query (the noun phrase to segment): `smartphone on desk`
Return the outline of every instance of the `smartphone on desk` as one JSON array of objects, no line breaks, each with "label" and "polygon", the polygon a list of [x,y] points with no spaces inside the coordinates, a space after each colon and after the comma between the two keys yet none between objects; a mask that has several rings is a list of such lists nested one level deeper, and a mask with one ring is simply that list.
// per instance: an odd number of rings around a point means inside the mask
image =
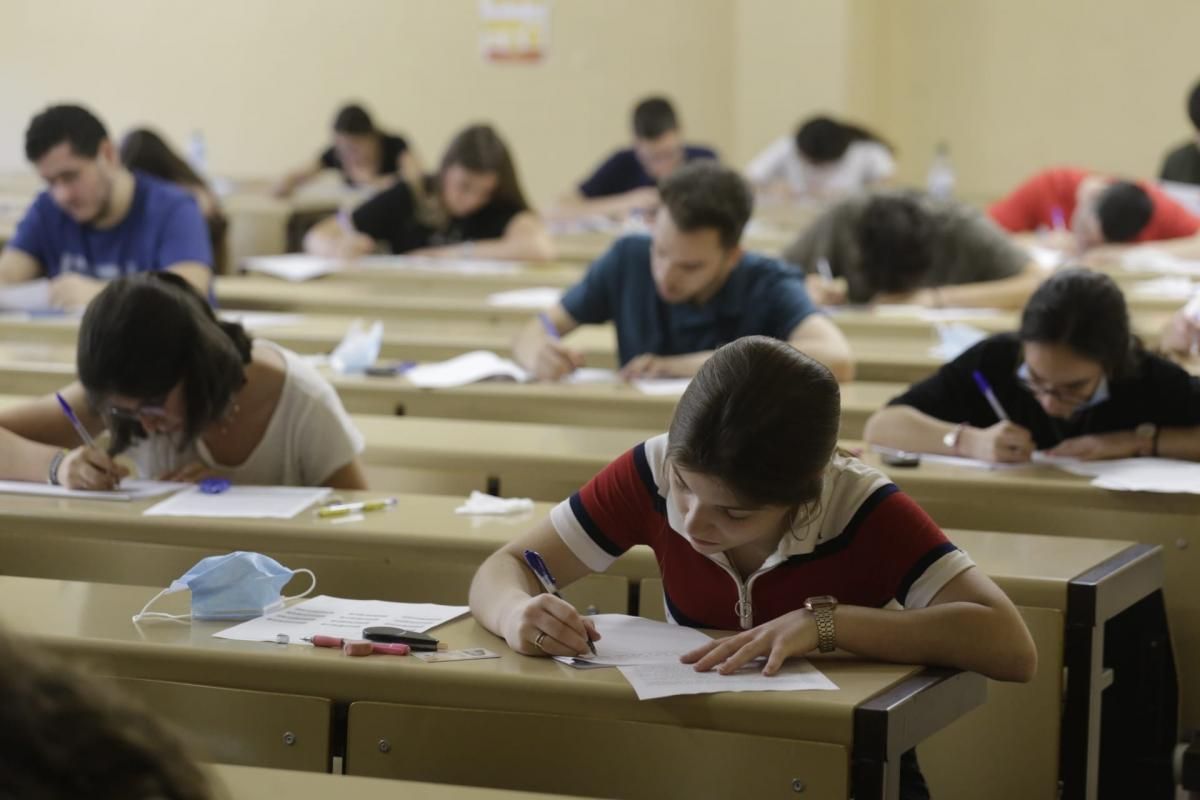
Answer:
[{"label": "smartphone on desk", "polygon": [[921,461],[920,454],[907,451],[898,450],[880,454],[881,461],[884,465],[894,467],[905,467],[909,468],[919,466]]}]

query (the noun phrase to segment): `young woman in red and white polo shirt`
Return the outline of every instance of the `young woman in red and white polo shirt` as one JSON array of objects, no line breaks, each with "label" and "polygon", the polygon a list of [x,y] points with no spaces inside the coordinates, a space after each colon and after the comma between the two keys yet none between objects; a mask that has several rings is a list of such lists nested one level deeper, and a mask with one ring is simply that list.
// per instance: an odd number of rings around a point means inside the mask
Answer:
[{"label": "young woman in red and white polo shirt", "polygon": [[608,567],[631,546],[644,543],[654,550],[663,577],[667,612],[674,623],[741,632],[679,656],[697,669],[731,673],[754,658],[767,657],[763,673],[774,675],[787,657],[840,648],[867,658],[970,669],[998,680],[1027,681],[1035,674],[1037,657],[1032,640],[1012,603],[943,533],[924,511],[878,471],[835,449],[840,414],[838,384],[827,368],[781,341],[749,336],[720,348],[702,367],[680,400],[668,434],[645,441],[613,462],[536,527],[490,556],[480,567],[471,585],[470,604],[475,617],[519,652],[530,655],[582,655],[599,635],[591,622],[567,602],[544,592],[522,558],[526,548],[538,551],[562,586]]}]

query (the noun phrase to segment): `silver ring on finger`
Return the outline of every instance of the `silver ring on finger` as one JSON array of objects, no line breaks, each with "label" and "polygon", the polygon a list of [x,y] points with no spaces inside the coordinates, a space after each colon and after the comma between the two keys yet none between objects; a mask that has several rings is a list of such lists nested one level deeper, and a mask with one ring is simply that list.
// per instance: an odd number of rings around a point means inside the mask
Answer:
[{"label": "silver ring on finger", "polygon": [[542,644],[547,635],[545,631],[539,633],[533,641],[534,646],[540,650],[544,649]]}]

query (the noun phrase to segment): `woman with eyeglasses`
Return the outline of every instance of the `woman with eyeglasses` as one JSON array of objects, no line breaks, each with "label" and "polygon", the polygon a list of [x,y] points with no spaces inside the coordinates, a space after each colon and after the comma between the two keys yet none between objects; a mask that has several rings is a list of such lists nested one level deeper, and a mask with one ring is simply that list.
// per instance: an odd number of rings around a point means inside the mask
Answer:
[{"label": "woman with eyeglasses", "polygon": [[[178,276],[165,272],[134,275],[110,282],[88,307],[81,324],[77,349],[78,381],[61,392],[87,430],[97,437],[107,429],[110,435],[106,453],[79,449],[59,454],[59,464],[46,465],[46,480],[76,488],[112,489],[124,472],[110,457],[125,454],[144,478],[193,481],[212,476],[227,477],[236,484],[314,486],[353,489],[368,488],[358,457],[365,445],[331,385],[299,356],[263,339],[252,340],[238,323],[219,321],[206,301]],[[34,442],[76,449],[80,439],[53,396],[0,411],[0,427]]]},{"label": "woman with eyeglasses", "polygon": [[[963,456],[993,462],[1025,462],[1037,451],[1089,460],[1150,456],[1200,460],[1200,380],[1166,359],[1145,350],[1130,329],[1129,316],[1122,292],[1107,275],[1074,267],[1060,271],[1040,286],[1024,309],[1019,332],[990,336],[892,401],[868,420],[864,436],[869,443],[909,451]],[[976,372],[989,384],[1008,419],[1002,419],[982,390]]]}]

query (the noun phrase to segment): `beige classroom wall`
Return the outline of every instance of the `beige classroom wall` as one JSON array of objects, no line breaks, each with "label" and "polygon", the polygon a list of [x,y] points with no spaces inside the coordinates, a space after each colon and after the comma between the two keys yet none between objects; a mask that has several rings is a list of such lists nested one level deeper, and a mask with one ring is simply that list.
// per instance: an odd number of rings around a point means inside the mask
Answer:
[{"label": "beige classroom wall", "polygon": [[341,101],[356,97],[369,105],[379,122],[412,138],[427,166],[435,165],[446,142],[460,126],[479,120],[496,123],[515,150],[526,188],[536,200],[546,201],[580,180],[605,154],[629,141],[628,119],[633,102],[646,93],[664,92],[676,100],[691,138],[731,151],[735,125],[731,114],[733,1],[729,0],[553,0],[549,58],[539,66],[486,64],[479,54],[479,17],[477,0],[113,0],[3,0],[4,43],[0,55],[0,172],[26,169],[21,148],[29,116],[52,101],[79,100],[96,109],[115,133],[139,123],[153,123],[181,145],[195,128],[204,131],[211,169],[223,175],[252,176],[275,173],[315,157],[325,142],[329,121]]}]

